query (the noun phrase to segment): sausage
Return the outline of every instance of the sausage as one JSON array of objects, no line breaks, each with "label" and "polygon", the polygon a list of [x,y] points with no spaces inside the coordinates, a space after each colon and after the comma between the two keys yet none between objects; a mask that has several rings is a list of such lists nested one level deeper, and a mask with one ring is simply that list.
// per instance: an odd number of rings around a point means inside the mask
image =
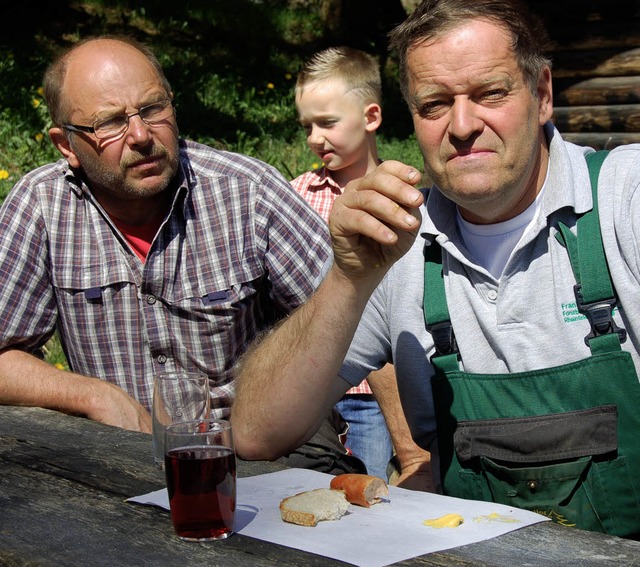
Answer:
[{"label": "sausage", "polygon": [[388,487],[386,483],[383,479],[371,475],[361,474],[343,474],[335,476],[331,481],[330,489],[343,490],[348,501],[352,504],[368,507],[381,501],[381,497],[386,497],[389,493]]}]

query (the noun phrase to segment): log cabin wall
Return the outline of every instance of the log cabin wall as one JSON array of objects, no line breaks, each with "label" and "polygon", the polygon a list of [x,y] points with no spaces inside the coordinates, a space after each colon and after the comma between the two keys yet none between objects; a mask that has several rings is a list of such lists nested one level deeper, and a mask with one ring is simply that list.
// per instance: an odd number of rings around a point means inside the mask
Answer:
[{"label": "log cabin wall", "polygon": [[530,0],[529,5],[544,19],[553,44],[551,55],[553,67],[554,113],[553,121],[566,140],[598,149],[609,149],[622,144],[640,142],[640,0],[620,1]]}]

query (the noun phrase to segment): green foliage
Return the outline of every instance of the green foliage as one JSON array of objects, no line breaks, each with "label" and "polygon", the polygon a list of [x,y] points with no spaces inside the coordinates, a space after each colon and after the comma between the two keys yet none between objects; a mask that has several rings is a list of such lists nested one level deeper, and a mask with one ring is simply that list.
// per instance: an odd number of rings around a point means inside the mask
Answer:
[{"label": "green foliage", "polygon": [[51,364],[56,366],[61,369],[69,370],[68,362],[65,354],[62,348],[58,334],[56,332],[43,348],[45,360]]},{"label": "green foliage", "polygon": [[27,171],[38,165],[57,158],[57,152],[50,143],[48,137],[48,115],[38,83],[33,82],[35,77],[23,74],[18,68],[19,64],[12,51],[0,48],[0,121],[0,201],[4,198],[15,182]]},{"label": "green foliage", "polygon": [[286,6],[275,6],[272,11],[274,28],[276,33],[283,41],[292,45],[298,45],[302,46],[315,43],[321,40],[326,31],[324,23],[318,14],[303,7],[293,8]]},{"label": "green foliage", "polygon": [[[228,144],[239,142],[241,136],[256,138],[288,138],[297,127],[293,97],[293,83],[291,73],[257,85],[246,82],[241,78],[228,74],[211,73],[201,76],[194,94],[197,103],[186,104],[182,102],[182,95],[176,97],[181,126],[185,121],[189,130],[188,136],[196,138],[208,134],[202,131],[202,124],[209,124],[213,135],[217,135]],[[198,124],[200,131],[195,131],[193,124]]]},{"label": "green foliage", "polygon": [[398,139],[388,139],[380,135],[378,142],[379,156],[385,160],[393,160],[400,161],[406,164],[414,166],[418,170],[422,171],[423,167],[423,159],[418,144],[412,138],[400,140]]}]

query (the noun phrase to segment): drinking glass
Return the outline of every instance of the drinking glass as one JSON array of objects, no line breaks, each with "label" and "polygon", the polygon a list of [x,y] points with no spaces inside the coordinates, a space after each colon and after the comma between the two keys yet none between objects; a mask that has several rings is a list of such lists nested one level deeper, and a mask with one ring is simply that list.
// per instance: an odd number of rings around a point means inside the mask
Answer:
[{"label": "drinking glass", "polygon": [[204,374],[189,372],[160,373],[154,380],[154,386],[152,408],[152,421],[153,453],[155,463],[160,466],[164,466],[164,432],[166,427],[172,423],[196,420],[205,420],[211,417],[210,411],[211,405],[209,383],[208,377]]},{"label": "drinking glass", "polygon": [[186,541],[209,541],[227,538],[233,533],[235,519],[236,497],[236,468],[235,453],[230,422],[226,420],[210,419],[171,424],[165,431],[165,471],[171,514],[175,531],[179,538]]}]

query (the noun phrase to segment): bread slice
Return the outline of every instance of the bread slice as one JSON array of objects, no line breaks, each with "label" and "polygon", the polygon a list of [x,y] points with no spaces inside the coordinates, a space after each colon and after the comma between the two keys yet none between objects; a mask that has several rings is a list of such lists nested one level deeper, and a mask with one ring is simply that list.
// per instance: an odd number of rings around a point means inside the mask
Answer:
[{"label": "bread slice", "polygon": [[315,527],[319,521],[328,520],[338,520],[348,511],[349,503],[346,499],[344,491],[325,488],[320,488],[297,494],[282,500],[279,507],[283,521],[303,526]]}]

